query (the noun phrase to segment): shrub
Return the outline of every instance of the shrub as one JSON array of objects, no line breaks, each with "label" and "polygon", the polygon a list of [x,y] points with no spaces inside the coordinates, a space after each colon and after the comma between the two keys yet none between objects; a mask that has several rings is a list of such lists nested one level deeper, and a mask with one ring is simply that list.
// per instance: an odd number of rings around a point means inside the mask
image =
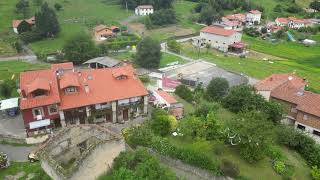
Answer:
[{"label": "shrub", "polygon": [[286,158],[284,154],[282,152],[280,148],[273,146],[269,146],[267,152],[267,156],[271,158],[273,160],[285,160]]},{"label": "shrub", "polygon": [[172,51],[176,53],[180,53],[181,49],[181,45],[174,39],[170,39],[167,43],[168,48],[171,52]]},{"label": "shrub", "polygon": [[42,39],[43,38],[40,33],[39,33],[35,31],[27,31],[29,32],[25,32],[19,35],[20,39],[24,42],[27,43],[31,43]]},{"label": "shrub", "polygon": [[179,147],[176,146],[171,143],[166,139],[159,137],[154,137],[152,140],[151,148],[155,150],[159,153],[166,156],[170,156],[170,157],[179,159],[184,162],[198,167],[201,168],[209,170],[218,175],[220,174],[220,171],[217,162],[212,160],[212,158],[207,156],[205,153],[199,152],[189,148]]},{"label": "shrub", "polygon": [[205,117],[211,112],[217,112],[218,108],[219,110],[219,105],[216,103],[211,103],[204,101],[203,101],[195,108],[194,115],[198,117]]},{"label": "shrub", "polygon": [[192,102],[194,99],[192,91],[186,86],[184,85],[180,85],[176,87],[175,94],[176,94],[180,97],[189,102]]},{"label": "shrub", "polygon": [[283,161],[277,160],[278,161],[274,161],[273,165],[273,169],[279,174],[283,174],[284,173],[286,169],[285,170],[286,166],[285,163]]},{"label": "shrub", "polygon": [[226,96],[229,88],[229,84],[227,80],[225,78],[221,78],[217,77],[219,78],[212,78],[212,79],[207,87],[206,93],[210,98],[211,99],[215,101],[219,101],[224,97]]},{"label": "shrub", "polygon": [[315,180],[320,180],[320,168],[317,167],[319,166],[313,166],[311,172],[312,178]]},{"label": "shrub", "polygon": [[130,146],[135,147],[139,145],[144,146],[149,146],[151,142],[151,140],[153,136],[152,130],[146,125],[141,125],[143,126],[137,126],[127,129],[123,130],[123,136],[124,136],[126,141]]},{"label": "shrub", "polygon": [[234,178],[238,177],[240,173],[239,167],[237,165],[232,162],[228,160],[223,160],[221,165],[220,168],[222,172],[225,176],[228,176]]}]

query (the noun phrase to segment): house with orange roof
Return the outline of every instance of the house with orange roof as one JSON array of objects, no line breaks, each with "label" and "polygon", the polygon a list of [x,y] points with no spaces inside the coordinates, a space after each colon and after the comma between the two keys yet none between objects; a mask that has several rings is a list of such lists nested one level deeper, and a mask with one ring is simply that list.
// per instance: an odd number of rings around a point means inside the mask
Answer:
[{"label": "house with orange roof", "polygon": [[308,19],[302,19],[294,17],[287,17],[289,18],[280,17],[275,19],[275,23],[279,26],[284,27],[288,27],[294,29],[298,29],[302,27],[307,27],[312,25],[311,21]]},{"label": "house with orange roof", "polygon": [[45,134],[57,127],[63,127],[75,124],[100,123],[122,123],[140,115],[146,114],[148,111],[147,107],[148,103],[148,93],[141,81],[136,77],[134,69],[131,65],[127,65],[105,69],[95,69],[75,70],[72,63],[53,64],[50,69],[43,70],[22,72],[20,75],[20,88],[21,100],[20,107],[26,130],[29,137],[40,134]]},{"label": "house with orange roof", "polygon": [[35,25],[35,18],[34,16],[28,19],[18,20],[13,20],[12,23],[13,31],[17,34],[19,34],[18,29],[18,28],[22,22],[27,22],[31,27]]},{"label": "house with orange roof", "polygon": [[169,114],[170,114],[177,118],[175,119],[179,119],[183,118],[184,111],[184,107],[182,103],[180,103],[171,95],[167,92],[163,90],[154,90],[152,93],[152,94],[154,98],[155,99],[154,104],[158,107],[168,110]]},{"label": "house with orange roof", "polygon": [[307,132],[320,142],[320,94],[313,93],[305,90],[305,88],[307,85],[307,81],[295,75],[291,74],[274,74],[262,80],[255,85],[256,90],[268,100],[271,100],[279,102],[284,105],[287,114],[286,118],[285,123],[294,124],[296,128],[300,129]]},{"label": "house with orange roof", "polygon": [[200,42],[193,43],[196,44],[198,43],[203,44],[210,44],[210,46],[224,52],[227,52],[230,46],[230,45],[241,42],[242,34],[234,30],[228,29],[226,29],[220,26],[214,25],[212,26],[208,26],[203,28],[200,32],[200,36],[198,40]]},{"label": "house with orange roof", "polygon": [[116,36],[117,33],[120,32],[120,28],[116,26],[113,26],[109,27],[101,24],[97,26],[94,29],[94,35],[96,40],[98,41],[102,41],[112,37]]}]

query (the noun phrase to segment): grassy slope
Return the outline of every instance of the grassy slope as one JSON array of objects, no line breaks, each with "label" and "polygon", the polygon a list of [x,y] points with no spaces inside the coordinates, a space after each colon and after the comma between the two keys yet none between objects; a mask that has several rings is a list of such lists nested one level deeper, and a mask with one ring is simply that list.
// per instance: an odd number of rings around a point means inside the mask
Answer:
[{"label": "grassy slope", "polygon": [[[210,51],[209,53],[206,53],[206,50],[202,50],[202,51],[199,57],[206,60],[217,64],[225,69],[245,74],[256,78],[261,79],[274,73],[291,73],[296,72],[299,76],[307,78],[309,81],[310,87],[315,91],[320,91],[320,85],[319,83],[320,79],[319,72],[320,74],[320,69],[315,66],[313,61],[307,61],[290,60],[274,61],[273,65],[266,61],[251,59],[241,59],[237,57],[226,57],[214,51]],[[195,48],[190,45],[184,45],[183,52],[186,55],[193,58],[198,59],[197,52]],[[306,64],[305,62],[310,62]]]},{"label": "grassy slope", "polygon": [[10,162],[12,163],[10,167],[6,169],[1,170],[0,173],[0,179],[4,179],[5,176],[10,175],[15,175],[20,172],[22,172],[22,171],[26,173],[25,177],[20,178],[22,179],[26,179],[28,174],[34,173],[33,174],[36,176],[32,179],[37,180],[39,179],[44,180],[49,180],[51,179],[42,169],[39,163],[20,162]]},{"label": "grassy slope", "polygon": [[47,65],[33,64],[32,64],[25,62],[20,61],[16,60],[18,61],[0,61],[0,80],[7,79],[11,78],[14,73],[15,77],[15,78],[19,78],[19,73],[27,70],[31,70],[42,69],[47,67]]},{"label": "grassy slope", "polygon": [[179,21],[179,25],[183,26],[181,27],[191,28],[197,30],[198,30],[202,27],[201,26],[194,24],[191,20],[190,22],[189,18],[192,14],[192,11],[197,4],[198,3],[187,1],[175,1],[174,6],[175,11]]},{"label": "grassy slope", "polygon": [[50,1],[50,6],[57,2],[58,2],[63,6],[63,10],[57,13],[62,30],[58,37],[54,39],[49,39],[36,42],[31,45],[32,49],[39,53],[44,53],[53,52],[57,50],[61,50],[66,40],[78,33],[90,33],[93,27],[92,27],[96,21],[103,22],[108,25],[114,24],[118,24],[118,21],[127,17],[132,14],[131,12],[127,13],[125,10],[121,9],[119,5],[107,4],[102,1],[98,0],[91,0],[90,3],[86,0],[71,0],[67,1],[61,0],[54,0]]}]

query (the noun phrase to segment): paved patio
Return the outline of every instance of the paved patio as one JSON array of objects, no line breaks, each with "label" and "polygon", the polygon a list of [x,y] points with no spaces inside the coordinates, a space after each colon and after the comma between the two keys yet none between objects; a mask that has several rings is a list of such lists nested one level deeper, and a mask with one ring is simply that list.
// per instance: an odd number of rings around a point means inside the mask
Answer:
[{"label": "paved patio", "polygon": [[26,134],[23,121],[21,114],[15,117],[10,117],[3,113],[0,113],[0,134],[4,135],[8,135],[13,136],[19,138],[26,138]]}]

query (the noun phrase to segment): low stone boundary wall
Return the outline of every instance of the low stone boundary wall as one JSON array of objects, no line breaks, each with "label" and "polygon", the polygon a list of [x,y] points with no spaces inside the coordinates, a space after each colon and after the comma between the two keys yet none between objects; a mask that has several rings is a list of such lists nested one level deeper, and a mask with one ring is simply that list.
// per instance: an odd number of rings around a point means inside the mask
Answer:
[{"label": "low stone boundary wall", "polygon": [[162,163],[166,164],[171,167],[178,169],[187,173],[190,173],[198,177],[200,178],[198,179],[215,180],[233,180],[233,178],[221,176],[215,176],[210,172],[206,170],[184,163],[180,160],[171,158],[171,157],[161,155],[155,151],[149,148],[148,147],[148,151],[153,155],[157,157]]}]

